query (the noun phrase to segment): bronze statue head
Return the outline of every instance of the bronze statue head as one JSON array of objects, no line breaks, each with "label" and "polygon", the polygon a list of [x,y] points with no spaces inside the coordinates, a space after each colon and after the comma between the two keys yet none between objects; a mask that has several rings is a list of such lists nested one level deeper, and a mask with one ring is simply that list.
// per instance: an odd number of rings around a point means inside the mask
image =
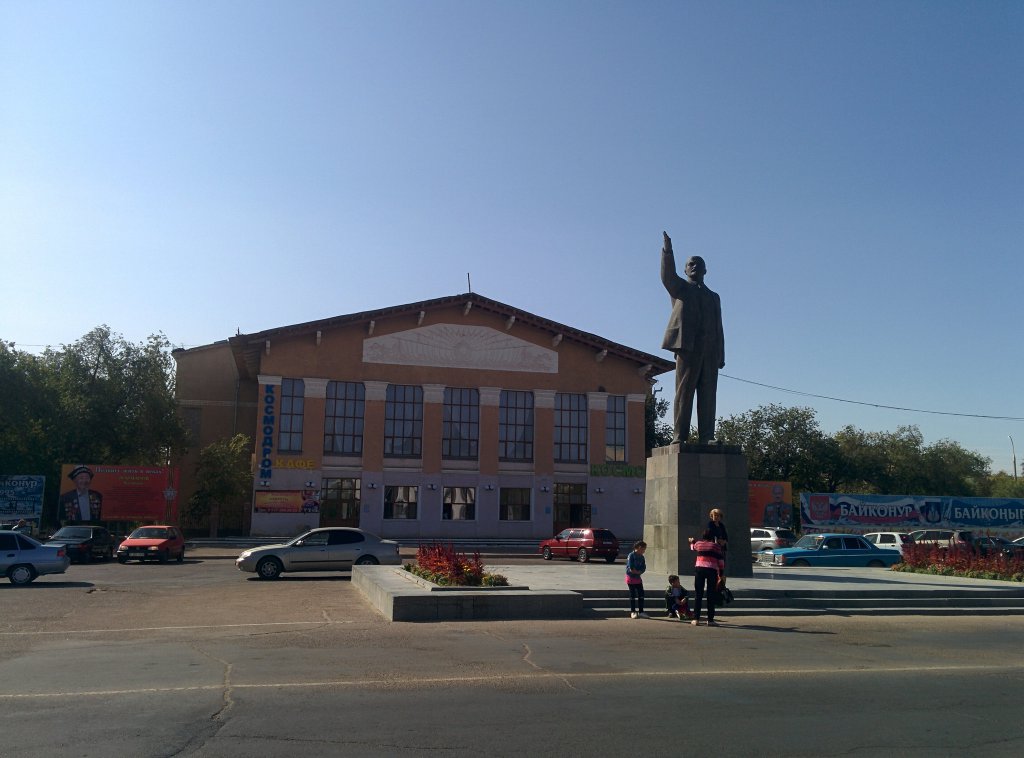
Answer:
[{"label": "bronze statue head", "polygon": [[685,274],[691,282],[698,283],[702,283],[704,277],[707,271],[705,263],[702,257],[698,256],[692,256],[687,261],[685,265]]}]

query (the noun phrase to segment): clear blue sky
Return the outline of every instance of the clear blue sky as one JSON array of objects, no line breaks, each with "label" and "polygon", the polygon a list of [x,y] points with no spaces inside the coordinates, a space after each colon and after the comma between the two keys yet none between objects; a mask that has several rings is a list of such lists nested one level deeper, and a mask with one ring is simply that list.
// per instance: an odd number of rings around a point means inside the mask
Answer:
[{"label": "clear blue sky", "polygon": [[848,423],[875,432],[917,423],[929,444],[946,437],[992,458],[995,470],[1010,470],[1010,434],[1024,451],[1024,422],[901,412],[789,394],[747,381],[874,404],[1024,419],[1021,285],[1024,281],[1024,2],[487,2],[7,1],[0,4],[0,336],[29,351],[69,343],[104,322],[134,342],[161,331],[176,345],[203,345],[234,334],[465,292],[467,271],[477,293],[659,355],[669,303],[657,275],[662,229],[671,233],[679,257],[700,253],[708,261],[708,284],[723,297],[728,365],[720,382],[719,413],[726,416],[769,403],[811,406],[829,433]]}]

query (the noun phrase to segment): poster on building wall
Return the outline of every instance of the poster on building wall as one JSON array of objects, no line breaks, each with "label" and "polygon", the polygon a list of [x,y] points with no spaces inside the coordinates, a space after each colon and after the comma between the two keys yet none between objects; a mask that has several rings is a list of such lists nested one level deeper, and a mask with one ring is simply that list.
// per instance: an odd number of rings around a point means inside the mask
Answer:
[{"label": "poster on building wall", "polygon": [[803,494],[801,498],[801,516],[805,530],[839,527],[889,528],[909,531],[931,527],[958,529],[1024,529],[1024,499],[968,498],[933,496],[897,496],[842,494]]},{"label": "poster on building wall", "polygon": [[320,504],[317,498],[317,493],[313,490],[284,490],[280,491],[256,491],[254,501],[254,513],[320,513]]},{"label": "poster on building wall", "polygon": [[0,475],[0,524],[15,524],[22,519],[31,524],[37,529],[41,518],[45,480],[45,476],[27,475]]},{"label": "poster on building wall", "polygon": [[58,502],[58,518],[65,522],[111,521],[119,520],[165,522],[177,523],[178,518],[179,469],[175,468],[135,466],[64,464],[61,469],[61,492]]},{"label": "poster on building wall", "polygon": [[748,481],[748,494],[750,526],[780,527],[792,527],[793,521],[792,487],[790,482],[765,481]]}]

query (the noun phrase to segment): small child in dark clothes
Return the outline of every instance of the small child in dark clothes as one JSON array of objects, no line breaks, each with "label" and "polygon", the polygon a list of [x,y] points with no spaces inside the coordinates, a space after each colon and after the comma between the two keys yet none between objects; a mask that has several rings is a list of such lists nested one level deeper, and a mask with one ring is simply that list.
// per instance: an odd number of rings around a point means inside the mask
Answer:
[{"label": "small child in dark clothes", "polygon": [[687,598],[687,593],[680,583],[680,579],[678,575],[671,575],[668,577],[669,585],[665,594],[665,600],[669,618],[692,619],[693,615],[690,610]]}]

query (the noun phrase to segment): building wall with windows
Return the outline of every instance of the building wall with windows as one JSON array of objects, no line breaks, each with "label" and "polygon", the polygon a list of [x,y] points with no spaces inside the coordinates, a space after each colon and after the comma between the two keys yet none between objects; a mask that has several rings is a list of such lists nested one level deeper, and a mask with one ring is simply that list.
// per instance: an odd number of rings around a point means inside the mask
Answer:
[{"label": "building wall with windows", "polygon": [[564,526],[600,525],[628,538],[642,534],[644,473],[644,402],[652,377],[674,368],[668,361],[471,293],[231,337],[226,343],[175,352],[181,412],[198,416],[200,446],[237,429],[254,437],[253,503],[248,523],[252,535],[288,536],[314,526],[353,525],[392,538],[541,538]]}]

